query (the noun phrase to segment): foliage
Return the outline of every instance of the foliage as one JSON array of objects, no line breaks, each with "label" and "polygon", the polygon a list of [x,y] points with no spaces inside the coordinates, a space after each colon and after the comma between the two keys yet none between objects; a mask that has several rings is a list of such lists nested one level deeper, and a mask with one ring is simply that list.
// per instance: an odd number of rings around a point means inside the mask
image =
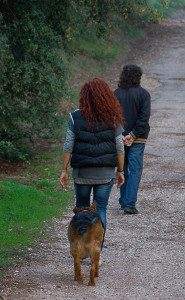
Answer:
[{"label": "foliage", "polygon": [[[101,60],[104,54],[108,61],[115,56],[113,49],[107,49],[105,40],[109,39],[110,32],[115,30],[116,26],[125,23],[144,24],[157,21],[163,16],[150,0],[65,0],[41,1],[31,0],[27,1],[23,0],[2,0],[0,14],[0,66],[1,70],[0,77],[0,94],[1,98],[0,107],[0,139],[6,143],[11,143],[12,150],[15,149],[15,157],[22,157],[18,154],[23,152],[23,145],[29,141],[33,141],[36,136],[46,129],[52,134],[54,128],[58,127],[61,120],[62,108],[62,101],[66,94],[66,80],[69,73],[70,65],[68,61],[72,56],[82,51],[84,54],[89,53],[89,45],[93,44],[91,51],[91,57]],[[164,6],[165,0],[155,1],[159,3]],[[115,44],[116,51],[119,52],[119,47]],[[1,157],[6,152],[0,152]]]},{"label": "foliage", "polygon": [[28,162],[27,159],[28,154],[23,154],[23,150],[22,152],[17,149],[10,141],[0,141],[0,152],[2,157],[6,159],[15,159],[24,160],[22,161]]},{"label": "foliage", "polygon": [[23,1],[19,0],[14,2],[10,1],[6,1],[2,7],[1,22],[1,30],[2,34],[0,42],[1,48],[1,78],[0,89],[1,93],[0,116],[1,121],[0,132],[1,139],[5,141],[11,141],[19,151],[20,141],[28,138],[32,138],[34,134],[40,131],[44,128],[52,128],[56,124],[58,105],[60,104],[65,78],[65,67],[59,51],[62,47],[61,38],[55,35],[47,24],[45,15],[34,5],[34,1]]}]

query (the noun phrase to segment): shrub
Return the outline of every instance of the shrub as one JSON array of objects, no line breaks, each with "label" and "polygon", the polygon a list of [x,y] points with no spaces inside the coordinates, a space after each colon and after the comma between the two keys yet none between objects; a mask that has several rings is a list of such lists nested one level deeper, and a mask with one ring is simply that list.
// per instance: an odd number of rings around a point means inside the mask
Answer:
[{"label": "shrub", "polygon": [[[68,72],[66,65],[67,60],[78,51],[88,49],[88,43],[79,46],[79,40],[87,39],[88,35],[90,40],[94,35],[94,40],[98,43],[98,47],[94,46],[92,52],[92,57],[101,60],[102,58],[102,49],[106,48],[104,41],[111,29],[113,29],[121,23],[130,22],[145,24],[151,22],[156,22],[162,16],[152,4],[152,0],[74,0],[50,0],[41,1],[31,0],[27,1],[23,0],[1,0],[0,23],[0,66],[1,70],[0,75],[0,93],[1,97],[0,108],[0,139],[5,142],[3,147],[14,150],[16,155],[22,152],[25,141],[33,141],[33,137],[46,130],[49,136],[60,120],[62,100],[65,94],[65,84]],[[108,59],[114,57],[112,48],[105,53]],[[161,12],[161,5],[156,5],[156,2],[166,3],[166,0],[154,1],[155,7],[160,7]],[[6,150],[1,148],[4,156]],[[6,154],[8,155],[9,149]]]},{"label": "shrub", "polygon": [[19,148],[20,140],[27,138],[31,139],[33,135],[39,132],[44,128],[52,129],[56,124],[57,118],[57,114],[61,101],[65,79],[66,68],[61,57],[61,38],[54,34],[50,28],[46,23],[46,16],[33,4],[27,4],[35,1],[20,1],[11,2],[12,6],[9,12],[7,7],[10,1],[6,2],[3,7],[3,13],[0,17],[1,27],[0,49],[1,59],[1,73],[0,90],[1,94],[0,115],[1,122],[0,127],[0,134],[1,140],[9,141]]}]

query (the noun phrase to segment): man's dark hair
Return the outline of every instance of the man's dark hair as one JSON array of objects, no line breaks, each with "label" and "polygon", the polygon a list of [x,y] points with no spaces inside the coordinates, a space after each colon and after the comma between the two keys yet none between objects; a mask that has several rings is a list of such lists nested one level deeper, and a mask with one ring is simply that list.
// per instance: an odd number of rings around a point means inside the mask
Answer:
[{"label": "man's dark hair", "polygon": [[125,65],[122,72],[120,76],[120,81],[119,79],[118,87],[125,88],[123,89],[128,89],[132,87],[136,87],[140,86],[140,82],[142,74],[142,70],[139,66],[135,65]]}]

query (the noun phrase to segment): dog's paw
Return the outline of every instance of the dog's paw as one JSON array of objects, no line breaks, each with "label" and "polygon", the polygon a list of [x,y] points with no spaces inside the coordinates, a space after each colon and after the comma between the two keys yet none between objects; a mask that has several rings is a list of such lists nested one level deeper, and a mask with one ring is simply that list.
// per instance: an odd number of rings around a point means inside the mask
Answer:
[{"label": "dog's paw", "polygon": [[95,286],[95,281],[89,281],[88,286]]},{"label": "dog's paw", "polygon": [[95,272],[95,277],[99,277],[99,272],[97,272],[99,271]]},{"label": "dog's paw", "polygon": [[75,282],[76,280],[79,284],[83,284],[83,278],[81,277],[76,278],[75,276]]}]

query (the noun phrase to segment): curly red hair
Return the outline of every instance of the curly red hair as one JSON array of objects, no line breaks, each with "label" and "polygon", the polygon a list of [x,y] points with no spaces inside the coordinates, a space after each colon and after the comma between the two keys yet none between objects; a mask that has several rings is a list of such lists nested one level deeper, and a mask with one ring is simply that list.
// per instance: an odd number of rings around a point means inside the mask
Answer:
[{"label": "curly red hair", "polygon": [[84,117],[89,127],[92,122],[96,122],[96,126],[99,121],[102,125],[105,124],[109,125],[112,128],[116,128],[119,124],[123,125],[123,119],[122,110],[119,102],[110,88],[107,83],[103,80],[98,78],[94,78],[94,79],[84,84],[81,89],[80,93],[79,104],[79,108],[81,113]]}]

